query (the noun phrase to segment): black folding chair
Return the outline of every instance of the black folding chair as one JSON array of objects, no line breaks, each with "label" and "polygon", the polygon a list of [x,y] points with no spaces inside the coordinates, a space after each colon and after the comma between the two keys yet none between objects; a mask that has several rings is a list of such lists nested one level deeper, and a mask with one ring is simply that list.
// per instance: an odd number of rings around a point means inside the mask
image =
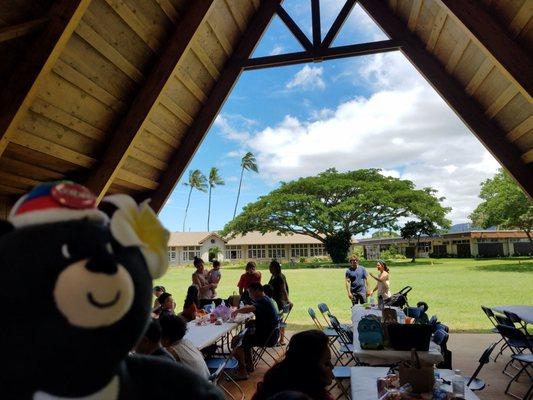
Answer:
[{"label": "black folding chair", "polygon": [[244,400],[245,398],[245,393],[238,383],[233,379],[231,375],[226,372],[231,370],[234,371],[238,368],[238,362],[235,358],[235,352],[238,347],[242,346],[243,337],[247,330],[245,329],[240,333],[239,338],[231,352],[225,357],[217,357],[206,360],[207,366],[211,374],[208,380],[212,383],[219,386],[228,396],[235,400],[235,397],[223,385],[219,385],[219,379],[223,376],[237,388],[241,395],[239,399]]},{"label": "black folding chair", "polygon": [[512,383],[517,381],[520,376],[525,371],[531,382],[533,382],[533,378],[528,370],[533,364],[533,344],[530,338],[526,336],[522,330],[513,327],[502,325],[497,325],[498,329],[508,344],[513,353],[511,356],[511,360],[508,365],[516,361],[520,367],[515,375],[505,374],[511,377],[511,378],[505,390],[505,393],[517,399],[530,400],[533,389],[533,383],[531,383],[529,388],[523,398],[509,391]]},{"label": "black folding chair", "polygon": [[464,377],[465,385],[473,391],[477,391],[485,389],[485,380],[477,378],[479,373],[485,364],[487,364],[490,360],[490,356],[496,346],[500,342],[496,342],[491,344],[488,348],[484,350],[479,360],[479,364],[473,375],[470,377]]},{"label": "black folding chair", "polygon": [[496,342],[496,346],[497,345],[501,343],[501,345],[500,349],[498,353],[493,359],[494,362],[496,362],[497,358],[501,355],[507,346],[507,345],[503,338],[500,334],[496,326],[497,326],[498,322],[495,317],[493,310],[488,307],[484,306],[480,306],[494,327],[491,330],[491,332],[500,335],[500,339]]},{"label": "black folding chair", "polygon": [[517,314],[511,312],[505,311],[504,312],[505,316],[511,321],[515,324],[518,324],[525,334],[526,336],[531,337],[527,329],[527,323],[522,320]]},{"label": "black folding chair", "polygon": [[[267,339],[263,345],[259,346],[254,346],[252,349],[252,359],[254,368],[258,365],[260,361],[263,361],[269,368],[280,358],[280,354],[276,351],[277,340],[274,341],[274,337],[277,335],[279,340],[279,331],[281,323],[281,320],[279,320],[277,325],[272,330],[269,334]],[[270,361],[268,360],[266,356],[270,357]],[[272,354],[271,351],[275,353],[276,354]]]},{"label": "black folding chair", "polygon": [[[533,342],[519,329],[513,326],[503,325],[497,325],[498,330],[504,339],[508,347],[512,353],[510,361],[505,366],[502,372],[506,375],[513,378],[516,376],[507,372],[507,368],[511,366],[521,371],[523,370],[519,357],[518,359],[514,356],[522,355],[533,354]],[[514,361],[518,361],[521,367],[514,366]],[[525,370],[530,378],[532,378],[526,368]]]},{"label": "black folding chair", "polygon": [[[345,366],[335,366],[332,370],[335,382],[330,388],[330,392],[333,389],[338,386],[342,393],[338,395],[336,399],[337,400],[341,398],[350,399],[350,387],[351,371],[351,367]],[[347,387],[345,385],[346,381],[348,381]]]},{"label": "black folding chair", "polygon": [[[345,366],[352,362],[356,365],[360,365],[354,355],[354,346],[346,332],[344,330],[337,318],[333,315],[329,314],[330,323],[333,328],[337,332],[339,339],[339,349],[340,357],[336,358],[335,364],[340,363]],[[342,358],[346,356],[348,361],[343,362]]]},{"label": "black folding chair", "polygon": [[[330,323],[330,321],[328,321],[330,315],[333,315],[330,310],[327,304],[323,303],[319,303],[317,306],[323,317],[326,323],[326,326],[331,328]],[[351,330],[353,326],[351,325],[353,324],[342,324],[340,325],[346,329],[347,329]]]}]

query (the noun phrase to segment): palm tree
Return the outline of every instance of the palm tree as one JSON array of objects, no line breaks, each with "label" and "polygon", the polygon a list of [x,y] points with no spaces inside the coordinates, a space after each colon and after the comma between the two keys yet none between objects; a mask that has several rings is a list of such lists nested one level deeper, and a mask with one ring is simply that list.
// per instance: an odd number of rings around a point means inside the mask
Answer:
[{"label": "palm tree", "polygon": [[191,196],[193,189],[195,189],[203,192],[207,192],[207,182],[206,178],[199,169],[189,171],[189,175],[188,182],[183,183],[185,186],[189,186],[190,190],[189,189],[188,199],[185,212],[183,223],[183,231],[185,231],[185,224],[188,210],[190,203]]},{"label": "palm tree", "polygon": [[241,171],[240,180],[237,197],[236,203],[234,211],[233,218],[235,218],[239,200],[241,188],[243,178],[243,174],[245,170],[249,170],[253,171],[257,173],[258,172],[258,168],[255,156],[252,152],[247,152],[241,160]]},{"label": "palm tree", "polygon": [[218,168],[214,167],[212,167],[210,171],[208,180],[209,190],[208,216],[207,221],[207,231],[210,231],[210,220],[211,198],[211,194],[212,188],[216,187],[214,186],[224,185],[225,183],[224,181],[219,174],[219,172]]}]

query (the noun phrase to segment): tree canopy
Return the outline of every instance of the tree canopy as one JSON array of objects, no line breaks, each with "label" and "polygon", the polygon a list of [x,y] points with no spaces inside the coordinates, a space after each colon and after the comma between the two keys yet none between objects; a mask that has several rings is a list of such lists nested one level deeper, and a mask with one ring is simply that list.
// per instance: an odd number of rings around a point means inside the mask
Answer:
[{"label": "tree canopy", "polygon": [[332,253],[332,243],[344,242],[342,251],[338,252],[345,259],[347,253],[346,238],[358,234],[364,234],[371,229],[386,230],[396,230],[399,217],[414,217],[431,221],[440,226],[448,226],[449,222],[445,217],[449,209],[442,206],[433,189],[429,188],[416,189],[412,182],[382,175],[378,169],[364,169],[340,173],[332,168],[316,176],[302,178],[289,182],[282,182],[280,187],[244,207],[242,213],[224,227],[224,234],[244,234],[250,231],[292,233],[304,234],[322,241],[335,262],[343,261]]},{"label": "tree canopy", "polygon": [[506,229],[522,229],[533,243],[531,233],[533,229],[533,203],[507,173],[501,169],[494,177],[482,182],[479,197],[483,200],[477,207],[470,216],[473,223],[478,226],[485,228],[496,226]]},{"label": "tree canopy", "polygon": [[414,262],[416,257],[419,249],[419,245],[421,236],[432,236],[438,233],[438,228],[433,222],[428,220],[423,219],[419,221],[410,221],[405,224],[401,229],[401,238],[408,239],[411,244],[411,240],[416,239],[414,245],[414,249],[411,263]]}]

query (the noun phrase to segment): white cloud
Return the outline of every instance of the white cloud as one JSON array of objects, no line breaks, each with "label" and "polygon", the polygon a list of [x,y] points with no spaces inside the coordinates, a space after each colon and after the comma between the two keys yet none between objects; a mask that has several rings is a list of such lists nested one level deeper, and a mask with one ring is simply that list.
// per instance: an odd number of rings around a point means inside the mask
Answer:
[{"label": "white cloud", "polygon": [[[250,135],[249,131],[256,123],[256,121],[244,117],[240,115],[220,114],[215,118],[214,124],[222,134],[222,135],[228,139],[237,141],[242,142],[246,141],[250,139]],[[228,153],[228,156],[233,156]]]},{"label": "white cloud", "polygon": [[321,89],[325,89],[326,85],[322,77],[323,75],[323,67],[311,67],[306,65],[297,72],[294,76],[286,85],[286,89],[300,88],[304,90]]},{"label": "white cloud", "polygon": [[285,48],[281,45],[275,45],[270,52],[269,55],[278,55],[283,53],[284,49]]},{"label": "white cloud", "polygon": [[430,186],[438,190],[438,195],[446,197],[444,204],[454,209],[449,216],[454,222],[465,222],[469,214],[478,203],[479,184],[495,173],[499,165],[445,103],[401,55],[389,53],[368,58],[359,70],[359,80],[363,80],[373,93],[367,97],[357,97],[338,105],[336,109],[325,111],[321,116],[321,110],[316,112],[311,120],[302,120],[289,115],[277,124],[250,135],[240,144],[252,149],[257,157],[262,177],[271,182],[293,179],[297,177],[313,175],[333,166],[340,170],[376,167],[383,169],[383,174],[413,180],[418,187]]}]

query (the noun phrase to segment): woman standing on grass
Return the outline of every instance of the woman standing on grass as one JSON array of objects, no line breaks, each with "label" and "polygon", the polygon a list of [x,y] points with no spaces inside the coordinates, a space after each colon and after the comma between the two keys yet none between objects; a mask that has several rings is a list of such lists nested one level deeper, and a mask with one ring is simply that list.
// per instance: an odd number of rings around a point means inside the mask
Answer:
[{"label": "woman standing on grass", "polygon": [[[282,311],[288,304],[292,309],[292,304],[289,299],[289,288],[286,279],[285,275],[281,271],[281,266],[279,262],[274,260],[269,264],[269,269],[272,275],[270,279],[269,284],[273,289],[272,298],[276,303],[278,307],[279,311]],[[281,327],[280,332],[280,344],[283,345],[285,344],[285,329]]]},{"label": "woman standing on grass", "polygon": [[377,291],[378,295],[378,305],[382,306],[383,301],[391,297],[390,286],[390,276],[389,269],[384,261],[379,260],[376,265],[379,272],[379,276],[376,276],[372,273],[368,274],[378,282],[376,286],[371,293],[372,294]]},{"label": "woman standing on grass", "polygon": [[212,283],[209,283],[207,275],[207,271],[205,271],[203,259],[195,257],[193,263],[196,270],[192,275],[192,283],[198,287],[199,291],[200,308],[211,302],[213,298],[212,294],[214,289],[216,289],[217,285]]}]

